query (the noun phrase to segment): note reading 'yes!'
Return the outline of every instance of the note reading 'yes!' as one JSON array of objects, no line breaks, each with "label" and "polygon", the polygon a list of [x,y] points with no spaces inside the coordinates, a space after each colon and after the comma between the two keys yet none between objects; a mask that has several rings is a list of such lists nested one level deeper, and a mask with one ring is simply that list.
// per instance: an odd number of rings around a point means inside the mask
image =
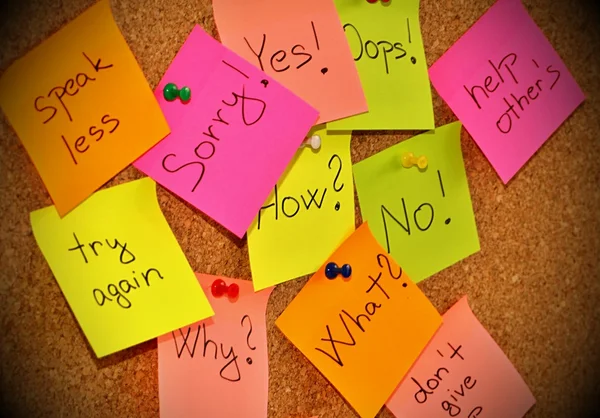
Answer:
[{"label": "note reading 'yes!'", "polygon": [[159,208],[154,182],[149,177],[97,192],[61,220],[54,206],[31,212],[31,219],[34,236],[77,320],[97,356],[102,357],[156,337],[177,328],[211,316],[213,312],[186,259]]},{"label": "note reading 'yes!'", "polygon": [[441,324],[441,317],[425,296],[375,240],[365,222],[337,249],[325,263],[334,262],[340,266],[347,263],[351,265],[352,275],[348,280],[340,276],[332,280],[326,278],[323,265],[315,274],[277,320],[276,324],[291,342],[302,352],[348,401],[361,417],[374,417],[386,401]]},{"label": "note reading 'yes!'", "polygon": [[0,79],[0,104],[35,165],[61,217],[78,205],[96,190],[169,133],[167,124],[144,76],[112,16],[109,0],[101,0],[7,69]]},{"label": "note reading 'yes!'", "polygon": [[355,228],[354,196],[350,150],[351,133],[327,134],[326,129],[319,129],[312,132],[321,137],[321,148],[316,151],[306,147],[298,153],[262,207],[248,232],[248,243],[254,288],[259,289],[278,284],[314,272],[322,262]]},{"label": "note reading 'yes!'", "polygon": [[499,0],[430,68],[430,75],[432,84],[462,122],[484,153],[504,183],[508,182],[562,123],[584,100],[583,93],[559,57],[519,0]]},{"label": "note reading 'yes!'", "polygon": [[[268,390],[268,359],[265,317],[267,304],[272,288],[255,293],[250,281],[240,280],[197,274],[198,279],[216,313],[212,318],[174,331],[158,338],[158,362],[160,409],[160,418],[181,418],[202,416],[211,417],[233,417],[242,415],[249,418],[265,418],[267,414]],[[211,285],[217,279],[223,279],[227,285],[236,284],[240,287],[239,296],[234,301],[226,297],[214,297],[211,292]]]},{"label": "note reading 'yes!'", "polygon": [[[376,238],[404,268],[417,283],[422,280],[480,250],[479,242],[463,160],[460,141],[461,123],[456,122],[417,136],[393,146],[354,165],[355,181],[363,219],[367,220]],[[416,156],[427,156],[429,166],[423,171],[416,167],[404,168],[400,159],[405,152],[411,152]]]},{"label": "note reading 'yes!'", "polygon": [[[134,163],[135,167],[152,177],[159,183],[209,216],[239,237],[243,236],[270,192],[317,118],[317,111],[259,70],[226,48],[196,26],[178,53],[156,89],[155,94],[172,130],[171,134]],[[178,100],[169,103],[163,97],[163,87],[169,83],[191,87],[191,100],[185,104]]]},{"label": "note reading 'yes!'", "polygon": [[432,418],[522,418],[535,403],[533,395],[513,365],[470,310],[466,295],[443,316],[443,324],[403,381],[386,404],[397,418],[427,417]]}]

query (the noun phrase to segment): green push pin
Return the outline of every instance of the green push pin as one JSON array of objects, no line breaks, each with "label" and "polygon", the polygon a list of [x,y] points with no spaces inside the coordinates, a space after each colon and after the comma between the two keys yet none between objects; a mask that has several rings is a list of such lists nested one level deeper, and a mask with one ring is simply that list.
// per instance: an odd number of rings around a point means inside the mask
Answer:
[{"label": "green push pin", "polygon": [[191,98],[191,91],[189,87],[185,86],[180,90],[174,83],[169,83],[163,88],[163,93],[165,100],[170,101],[174,101],[178,97],[184,102],[188,102]]}]

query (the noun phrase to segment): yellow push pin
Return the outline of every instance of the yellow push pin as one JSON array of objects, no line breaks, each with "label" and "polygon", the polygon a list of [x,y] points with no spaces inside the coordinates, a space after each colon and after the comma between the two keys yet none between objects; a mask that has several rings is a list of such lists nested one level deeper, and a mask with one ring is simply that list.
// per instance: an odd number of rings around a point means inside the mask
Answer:
[{"label": "yellow push pin", "polygon": [[415,157],[412,152],[405,152],[402,156],[402,164],[404,168],[409,168],[415,165],[420,169],[424,169],[427,168],[428,162],[427,157],[423,155],[419,157]]}]

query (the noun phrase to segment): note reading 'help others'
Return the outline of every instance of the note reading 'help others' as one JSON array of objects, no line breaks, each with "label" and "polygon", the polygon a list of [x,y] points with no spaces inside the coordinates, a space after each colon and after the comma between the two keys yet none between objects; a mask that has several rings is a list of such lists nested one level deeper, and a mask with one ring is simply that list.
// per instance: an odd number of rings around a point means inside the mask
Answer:
[{"label": "note reading 'help others'", "polygon": [[[172,130],[171,134],[134,163],[136,167],[240,237],[244,235],[262,205],[318,117],[318,112],[275,81],[206,34],[199,26],[195,26],[156,89],[155,94]],[[163,97],[163,87],[169,83],[190,87],[192,96],[187,104],[177,100],[168,103]]]},{"label": "note reading 'help others'", "polygon": [[[365,222],[338,248],[310,280],[277,320],[276,324],[291,342],[303,353],[346,399],[361,417],[373,418],[395,389],[440,325],[441,317],[425,296],[375,240]],[[352,270],[351,278],[345,279],[340,275],[334,279],[327,279],[324,273],[325,264],[333,261],[339,266],[350,263]]]},{"label": "note reading 'help others'", "polygon": [[213,0],[215,21],[223,44],[230,48],[241,56],[273,77],[317,109],[320,114],[318,124],[366,112],[367,104],[353,58],[342,28],[333,0],[312,0],[292,1],[270,0],[253,1],[243,0]]},{"label": "note reading 'help others'", "polygon": [[419,21],[419,0],[407,0],[370,3],[363,0],[335,0],[336,5],[355,61],[367,100],[369,111],[365,113],[328,124],[328,130],[425,129],[434,129],[434,118],[431,91]]},{"label": "note reading 'help others'", "polygon": [[[268,359],[265,317],[267,304],[272,288],[255,293],[249,281],[197,274],[198,279],[215,311],[215,315],[209,319],[169,333],[158,338],[158,361],[160,412],[161,418],[228,417],[267,418],[268,388]],[[237,284],[240,290],[237,299],[231,299],[226,296],[214,297],[211,292],[211,285],[217,279],[225,280],[226,285]]]},{"label": "note reading 'help others'", "polygon": [[113,18],[108,0],[102,0],[93,6],[11,66],[0,79],[0,105],[11,123],[37,169],[49,193],[60,216],[64,216],[101,186],[154,145],[170,132],[167,124],[144,76]]},{"label": "note reading 'help others'", "polygon": [[499,0],[430,68],[431,83],[462,122],[493,166],[504,183],[508,182],[562,123],[585,99],[582,92],[566,67],[519,0]]},{"label": "note reading 'help others'", "polygon": [[211,316],[213,312],[186,259],[159,208],[154,182],[149,177],[97,192],[61,220],[54,206],[32,212],[31,219],[34,236],[77,320],[97,356],[102,357]]},{"label": "note reading 'help others'", "polygon": [[431,418],[522,418],[535,403],[533,395],[513,365],[470,310],[466,295],[443,316],[443,324],[403,381],[386,404],[392,413],[398,418],[426,417]]},{"label": "note reading 'help others'", "polygon": [[298,153],[261,209],[248,232],[248,243],[254,288],[258,290],[284,282],[314,272],[354,229],[355,222],[354,195],[350,149],[351,133],[327,134],[326,129],[322,128],[313,132],[321,137],[321,148],[317,151],[307,147]]},{"label": "note reading 'help others'", "polygon": [[[478,236],[462,154],[460,140],[461,122],[455,122],[397,144],[354,165],[355,181],[363,219],[367,221],[379,243],[401,264],[415,282],[419,282],[474,253],[480,249]],[[415,166],[408,168],[403,167],[401,159],[406,152],[412,152],[416,156],[427,156],[428,168],[421,170]]]}]

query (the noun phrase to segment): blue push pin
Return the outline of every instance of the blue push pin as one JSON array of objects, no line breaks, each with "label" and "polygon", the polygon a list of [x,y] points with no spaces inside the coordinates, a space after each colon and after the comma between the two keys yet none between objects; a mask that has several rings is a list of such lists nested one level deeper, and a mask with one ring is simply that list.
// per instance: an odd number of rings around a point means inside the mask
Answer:
[{"label": "blue push pin", "polygon": [[352,270],[351,266],[349,264],[345,264],[340,268],[335,262],[331,262],[326,265],[325,270],[325,274],[328,279],[335,279],[340,273],[344,278],[348,278],[351,276]]}]

